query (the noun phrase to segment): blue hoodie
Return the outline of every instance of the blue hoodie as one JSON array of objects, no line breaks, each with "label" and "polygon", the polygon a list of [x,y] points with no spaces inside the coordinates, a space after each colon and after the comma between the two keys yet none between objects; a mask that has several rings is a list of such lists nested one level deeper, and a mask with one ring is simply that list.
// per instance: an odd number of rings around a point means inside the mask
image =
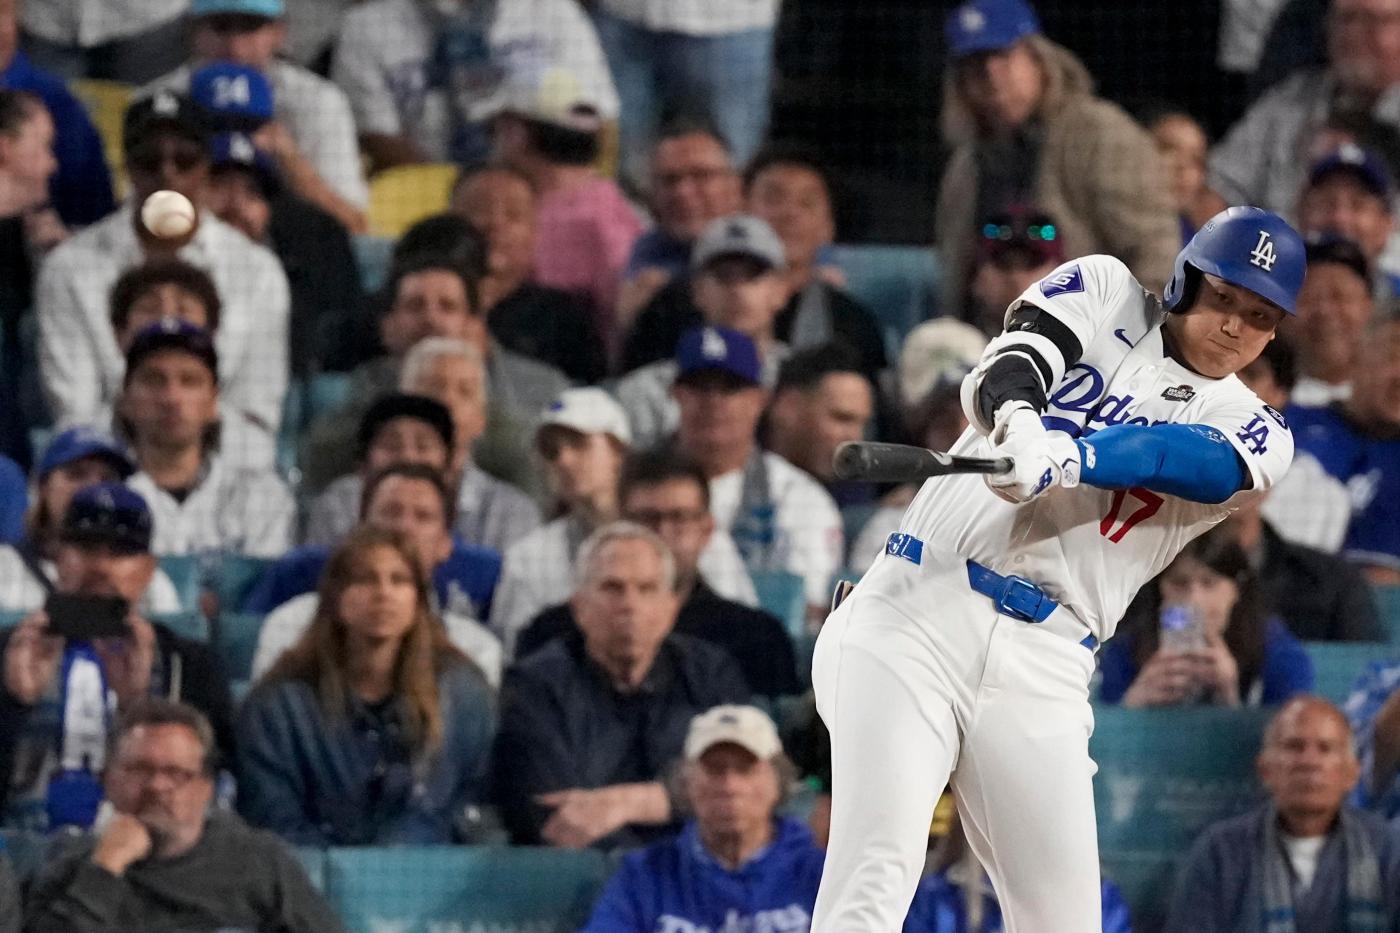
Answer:
[{"label": "blue hoodie", "polygon": [[693,820],[675,837],[626,856],[595,907],[583,933],[717,933],[742,930],[787,933],[808,930],[825,857],[804,824],[792,819],[778,818],[773,842],[737,871],[729,871],[714,860],[703,847]]}]

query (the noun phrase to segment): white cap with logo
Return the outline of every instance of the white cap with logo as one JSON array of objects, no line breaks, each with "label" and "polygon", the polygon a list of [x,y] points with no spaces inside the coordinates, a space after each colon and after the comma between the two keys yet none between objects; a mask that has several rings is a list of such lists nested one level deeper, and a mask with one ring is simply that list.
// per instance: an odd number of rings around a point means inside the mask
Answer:
[{"label": "white cap with logo", "polygon": [[782,745],[775,725],[768,715],[756,707],[744,705],[719,705],[694,717],[691,721],[684,744],[684,755],[687,761],[694,761],[715,745],[726,743],[738,745],[762,760],[769,760],[782,752]]},{"label": "white cap with logo", "polygon": [[567,388],[542,412],[539,423],[539,429],[551,426],[562,426],[585,434],[600,433],[610,434],[623,444],[631,446],[632,438],[628,417],[620,405],[605,391],[597,387]]}]

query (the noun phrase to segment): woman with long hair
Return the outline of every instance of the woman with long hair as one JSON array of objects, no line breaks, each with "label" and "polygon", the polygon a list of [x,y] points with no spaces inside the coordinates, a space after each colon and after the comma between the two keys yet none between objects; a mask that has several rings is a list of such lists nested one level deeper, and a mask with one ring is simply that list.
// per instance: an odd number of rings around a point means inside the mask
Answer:
[{"label": "woman with long hair", "polygon": [[246,819],[300,845],[430,844],[459,839],[465,808],[480,799],[495,725],[494,697],[478,669],[449,643],[443,628],[431,614],[428,583],[408,542],[397,533],[365,527],[351,535],[332,556],[321,577],[318,608],[306,634],[278,660],[247,697],[239,718],[239,805]]},{"label": "woman with long hair", "polygon": [[1256,571],[1228,528],[1216,528],[1188,544],[1165,570],[1138,593],[1115,637],[1102,650],[1100,700],[1135,707],[1176,705],[1197,702],[1226,706],[1276,704],[1313,686],[1312,661],[1265,601]]}]

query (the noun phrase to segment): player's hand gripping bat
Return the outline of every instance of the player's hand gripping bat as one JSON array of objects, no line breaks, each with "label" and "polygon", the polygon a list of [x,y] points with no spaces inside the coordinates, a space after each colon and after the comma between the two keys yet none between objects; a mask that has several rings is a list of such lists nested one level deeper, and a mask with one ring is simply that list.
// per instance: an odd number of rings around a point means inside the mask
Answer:
[{"label": "player's hand gripping bat", "polygon": [[1014,466],[1010,458],[986,458],[958,456],[914,446],[885,443],[857,441],[841,444],[833,456],[833,470],[838,479],[871,482],[888,482],[901,483],[919,481],[931,477],[961,474],[992,474],[1009,472]]}]

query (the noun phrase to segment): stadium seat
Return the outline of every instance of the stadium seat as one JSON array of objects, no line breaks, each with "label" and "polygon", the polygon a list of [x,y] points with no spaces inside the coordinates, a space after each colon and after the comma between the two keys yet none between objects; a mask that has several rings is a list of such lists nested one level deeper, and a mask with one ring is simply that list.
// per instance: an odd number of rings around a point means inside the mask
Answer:
[{"label": "stadium seat", "polygon": [[239,612],[245,600],[267,569],[276,562],[274,558],[264,558],[238,554],[227,554],[222,559],[215,588],[220,612]]},{"label": "stadium seat", "polygon": [[1135,929],[1159,928],[1178,862],[1205,826],[1239,812],[1262,800],[1255,774],[1255,757],[1270,710],[1197,707],[1166,709],[1128,709],[1116,706],[1096,706],[1090,753],[1099,766],[1094,785],[1101,854],[1106,874],[1121,886],[1132,908]]},{"label": "stadium seat", "polygon": [[751,575],[761,608],[782,620],[790,636],[796,638],[806,631],[806,603],[803,578],[784,571],[757,571]]},{"label": "stadium seat", "polygon": [[68,82],[70,89],[86,108],[102,140],[105,157],[111,171],[114,193],[120,199],[125,195],[126,183],[122,145],[123,118],[135,92],[134,86],[118,82],[92,79],[79,79]]},{"label": "stadium seat", "polygon": [[368,212],[369,232],[374,236],[397,238],[416,222],[426,217],[446,210],[449,202],[450,188],[459,168],[450,164],[424,164],[402,166],[380,172],[370,179]]},{"label": "stadium seat", "polygon": [[609,869],[601,852],[534,848],[454,847],[419,848],[338,848],[327,851],[324,889],[329,901],[352,933],[375,933],[392,928],[396,933],[426,933],[437,929],[527,930],[531,933],[551,933],[576,930],[584,923]]},{"label": "stadium seat", "polygon": [[1400,657],[1400,648],[1385,643],[1351,642],[1311,642],[1304,642],[1304,647],[1314,664],[1315,676],[1314,693],[1340,704],[1345,701],[1363,670],[1372,661]]},{"label": "stadium seat", "polygon": [[1400,586],[1382,586],[1374,589],[1381,621],[1391,644],[1400,644]]},{"label": "stadium seat", "polygon": [[6,610],[0,612],[0,631],[17,625],[28,613],[21,610]]},{"label": "stadium seat", "polygon": [[847,290],[876,314],[881,324],[891,361],[896,358],[904,337],[914,326],[936,314],[939,270],[934,253],[929,247],[918,245],[873,245],[837,245],[833,249],[836,263],[847,277]]},{"label": "stadium seat", "polygon": [[226,676],[236,680],[250,677],[259,634],[264,620],[263,615],[229,611],[224,611],[217,618],[214,642],[223,665]]},{"label": "stadium seat", "polygon": [[152,621],[163,625],[176,634],[186,639],[207,643],[210,639],[210,628],[208,620],[204,615],[197,611],[190,611],[181,613],[158,615],[154,614],[150,617]]},{"label": "stadium seat", "polygon": [[295,848],[295,852],[313,885],[319,891],[324,891],[325,885],[325,874],[326,850],[320,848],[303,846]]},{"label": "stadium seat", "polygon": [[159,567],[169,578],[176,591],[182,611],[193,611],[198,609],[202,570],[200,559],[195,555],[168,555],[158,558]]},{"label": "stadium seat", "polygon": [[361,235],[354,238],[353,245],[362,288],[368,294],[374,294],[383,286],[388,277],[388,270],[391,262],[394,240],[390,238],[370,235]]},{"label": "stadium seat", "polygon": [[342,408],[349,399],[351,384],[351,377],[349,373],[330,372],[313,375],[308,381],[305,400],[307,425],[313,424],[318,417]]}]

